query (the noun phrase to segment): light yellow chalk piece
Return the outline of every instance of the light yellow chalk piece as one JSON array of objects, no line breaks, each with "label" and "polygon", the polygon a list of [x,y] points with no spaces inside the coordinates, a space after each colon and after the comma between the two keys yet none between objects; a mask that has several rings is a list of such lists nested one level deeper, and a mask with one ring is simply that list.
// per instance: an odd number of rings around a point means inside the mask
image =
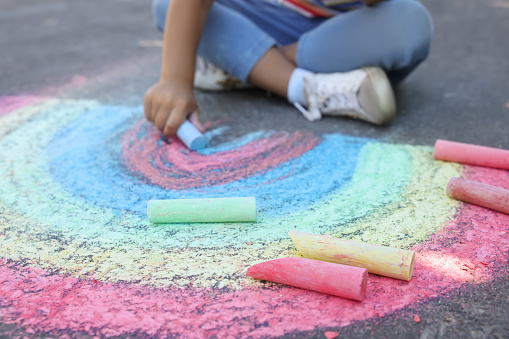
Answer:
[{"label": "light yellow chalk piece", "polygon": [[301,253],[306,258],[365,268],[371,273],[407,281],[411,280],[414,265],[415,255],[414,251],[400,249],[383,246],[374,245],[356,241],[345,240],[326,236],[312,234],[295,231],[290,231],[289,234],[297,248]]}]

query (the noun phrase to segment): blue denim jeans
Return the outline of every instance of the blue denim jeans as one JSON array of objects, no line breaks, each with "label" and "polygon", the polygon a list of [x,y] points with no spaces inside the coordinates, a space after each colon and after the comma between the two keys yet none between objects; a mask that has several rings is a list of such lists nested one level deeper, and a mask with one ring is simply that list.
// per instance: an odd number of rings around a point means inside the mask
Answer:
[{"label": "blue denim jeans", "polygon": [[[197,53],[218,67],[246,82],[253,67],[271,47],[298,42],[296,58],[297,66],[310,71],[324,73],[343,72],[366,66],[378,66],[385,70],[394,85],[400,82],[428,56],[433,32],[432,20],[427,10],[416,0],[391,0],[382,2],[372,7],[365,7],[338,14],[330,18],[307,18],[291,10],[276,3],[263,0],[216,0],[209,13]],[[163,31],[169,0],[153,0],[153,11],[155,24],[159,30]]]}]

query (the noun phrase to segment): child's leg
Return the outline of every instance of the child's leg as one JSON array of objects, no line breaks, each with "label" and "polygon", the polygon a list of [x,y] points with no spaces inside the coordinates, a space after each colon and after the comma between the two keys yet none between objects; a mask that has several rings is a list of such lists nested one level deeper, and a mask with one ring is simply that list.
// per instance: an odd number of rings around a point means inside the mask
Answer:
[{"label": "child's leg", "polygon": [[[217,0],[211,8],[201,40],[198,53],[213,64],[244,81],[248,79],[254,84],[288,98],[292,102],[296,102],[306,106],[311,103],[310,109],[305,116],[311,120],[318,118],[323,107],[335,116],[344,109],[359,112],[364,116],[346,114],[379,124],[389,121],[395,110],[392,91],[381,71],[370,72],[370,77],[357,73],[344,77],[336,76],[324,78],[308,79],[308,85],[318,79],[320,84],[307,87],[316,89],[325,87],[336,105],[331,105],[331,100],[316,102],[316,95],[307,90],[304,97],[303,81],[309,71],[325,73],[345,72],[367,66],[379,66],[389,73],[394,83],[401,80],[427,56],[432,28],[429,16],[423,6],[412,0],[392,0],[381,3],[371,9],[367,7],[323,20],[307,19],[285,8],[260,0]],[[164,19],[169,0],[154,0],[156,25],[161,29],[164,25]],[[278,43],[291,45],[279,49],[275,47]],[[344,90],[348,92],[346,103],[344,93],[336,93]],[[370,106],[368,116],[362,108]],[[289,44],[298,40],[298,44]],[[295,61],[299,68],[295,69]]]},{"label": "child's leg", "polygon": [[344,72],[366,66],[377,66],[385,70],[393,84],[398,83],[428,56],[433,29],[431,19],[427,11],[419,2],[412,0],[391,0],[382,2],[373,7],[365,7],[335,16],[309,32],[303,34],[298,43],[296,58],[298,66],[312,71],[321,73]]},{"label": "child's leg", "polygon": [[[279,48],[287,58],[299,67],[315,72],[325,73],[344,72],[367,66],[378,66],[386,72],[393,84],[399,83],[427,57],[433,32],[432,21],[428,12],[419,2],[412,0],[389,0],[372,7],[365,7],[335,16],[329,19],[309,19],[285,13],[286,9],[279,11],[268,7],[261,11],[253,5],[256,1],[223,0],[227,5],[235,9],[267,31],[270,35],[278,37]],[[287,32],[287,27],[291,27],[292,33]],[[289,44],[294,39],[299,42]]]},{"label": "child's leg", "polygon": [[[203,33],[198,50],[198,54],[219,68],[235,76],[244,82],[248,81],[260,87],[286,97],[289,78],[295,66],[276,46],[280,44],[288,44],[297,40],[302,33],[319,25],[323,20],[310,20],[284,7],[262,0],[216,0],[211,9]],[[154,19],[157,27],[163,31],[169,0],[154,0],[153,5]]]},{"label": "child's leg", "polygon": [[289,81],[292,74],[296,67],[278,48],[273,47],[255,64],[249,75],[248,80],[251,83],[259,87],[275,93],[283,97],[287,97],[288,87]]},{"label": "child's leg", "polygon": [[[277,40],[262,29],[242,13],[225,5],[220,1],[216,1],[211,8],[203,31],[198,50],[198,54],[216,66],[237,77],[245,82],[254,67],[265,55],[280,65],[284,63],[284,57],[276,52],[269,50],[278,44]],[[162,31],[169,0],[155,0],[153,4],[154,16],[157,27]],[[231,1],[227,0],[223,2],[234,5],[238,3],[238,7],[247,8],[247,3],[257,3],[264,6],[276,6],[265,1]],[[256,11],[257,5],[250,10]]]},{"label": "child's leg", "polygon": [[[263,61],[255,71],[254,66],[266,55],[272,57],[274,53],[267,53],[270,48],[276,45],[286,45],[298,40],[298,44],[282,47],[281,50],[287,58],[294,59],[299,67],[321,73],[343,72],[370,65],[381,67],[387,73],[394,84],[400,81],[425,59],[428,53],[432,32],[432,22],[425,8],[419,3],[413,0],[392,0],[383,2],[373,7],[366,7],[341,14],[327,20],[307,19],[292,11],[266,1],[254,0],[217,0],[212,7],[204,32],[198,53],[217,66],[245,81],[251,73],[256,82],[266,89],[265,73],[272,77],[275,73],[270,70],[258,76],[257,70],[264,70],[272,63]],[[169,0],[154,0],[154,18],[160,31],[164,26],[165,15]],[[267,88],[281,95],[281,91]]]}]

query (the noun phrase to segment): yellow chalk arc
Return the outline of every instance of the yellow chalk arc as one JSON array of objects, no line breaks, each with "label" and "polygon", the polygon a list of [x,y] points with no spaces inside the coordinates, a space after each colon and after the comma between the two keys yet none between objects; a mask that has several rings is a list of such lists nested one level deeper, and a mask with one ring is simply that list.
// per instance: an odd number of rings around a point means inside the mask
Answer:
[{"label": "yellow chalk arc", "polygon": [[411,280],[414,265],[415,255],[414,251],[375,245],[355,241],[339,239],[326,236],[306,233],[292,230],[289,234],[300,253],[306,258],[324,261],[365,268],[371,273],[407,281]]}]

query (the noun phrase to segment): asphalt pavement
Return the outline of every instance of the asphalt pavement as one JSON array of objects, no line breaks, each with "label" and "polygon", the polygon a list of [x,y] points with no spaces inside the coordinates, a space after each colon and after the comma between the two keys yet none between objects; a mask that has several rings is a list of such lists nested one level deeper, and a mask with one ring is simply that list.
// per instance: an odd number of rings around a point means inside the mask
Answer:
[{"label": "asphalt pavement", "polygon": [[[298,112],[282,99],[259,90],[215,94],[196,92],[204,120],[236,116],[239,128],[222,137],[231,138],[265,126],[284,125],[288,129],[317,131],[321,133],[340,132],[348,135],[374,138],[390,142],[415,145],[431,145],[439,138],[509,149],[509,0],[422,0],[423,4],[430,10],[435,24],[435,33],[430,58],[397,88],[398,115],[388,127],[376,127],[357,121],[327,118],[312,124],[301,118]],[[108,104],[141,105],[145,91],[157,80],[161,61],[161,35],[152,25],[150,0],[90,0],[86,1],[64,0],[1,0],[0,5],[0,96],[29,94],[50,95],[65,98],[93,98]],[[452,293],[380,318],[354,323],[344,328],[331,328],[345,338],[453,338],[509,338],[509,267],[491,282],[466,287]],[[59,337],[54,334],[25,332],[22,327],[13,332],[13,325],[0,324],[0,333],[17,333],[21,337]],[[290,334],[288,338],[323,337],[323,328],[315,331]],[[419,313],[421,321],[417,324],[412,317]],[[86,333],[74,333],[75,337],[87,337]]]}]

